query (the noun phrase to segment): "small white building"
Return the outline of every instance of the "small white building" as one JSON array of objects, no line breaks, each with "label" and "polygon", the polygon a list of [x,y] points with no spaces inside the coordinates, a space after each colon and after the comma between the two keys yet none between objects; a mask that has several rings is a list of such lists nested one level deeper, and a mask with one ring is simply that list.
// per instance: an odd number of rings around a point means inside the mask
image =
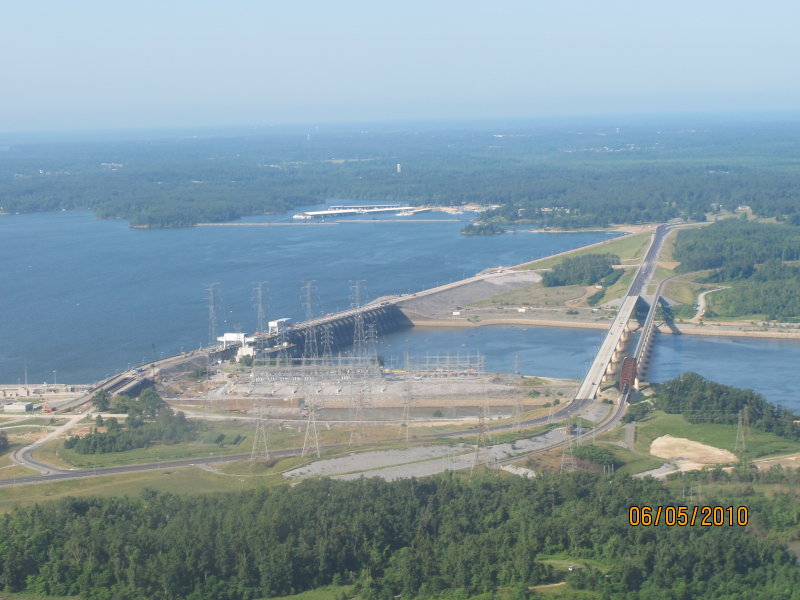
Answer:
[{"label": "small white building", "polygon": [[33,409],[33,403],[29,402],[12,402],[4,406],[4,411],[7,413],[22,413],[31,412]]},{"label": "small white building", "polygon": [[269,335],[274,335],[279,333],[289,327],[291,323],[291,318],[282,318],[272,321],[268,321],[268,331]]}]

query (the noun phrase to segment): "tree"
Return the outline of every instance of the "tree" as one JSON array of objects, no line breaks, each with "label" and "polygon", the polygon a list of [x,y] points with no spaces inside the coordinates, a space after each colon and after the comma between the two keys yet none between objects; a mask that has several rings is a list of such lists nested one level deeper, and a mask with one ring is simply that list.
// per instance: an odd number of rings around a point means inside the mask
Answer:
[{"label": "tree", "polygon": [[0,431],[0,453],[7,451],[10,446],[6,433]]},{"label": "tree", "polygon": [[91,401],[95,406],[97,410],[102,411],[108,411],[110,406],[110,398],[109,394],[107,390],[104,389],[97,392],[92,396]]}]

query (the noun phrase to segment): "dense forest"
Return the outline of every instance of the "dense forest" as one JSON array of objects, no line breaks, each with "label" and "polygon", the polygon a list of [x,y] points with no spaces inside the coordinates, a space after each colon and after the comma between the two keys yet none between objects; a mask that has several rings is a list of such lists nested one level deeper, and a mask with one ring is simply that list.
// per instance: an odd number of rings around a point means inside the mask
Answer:
[{"label": "dense forest", "polygon": [[[596,283],[615,272],[611,265],[619,264],[620,260],[619,256],[611,254],[589,254],[573,257],[567,257],[550,271],[544,273],[542,277],[542,285],[548,287],[570,285],[591,285]],[[621,275],[621,269],[617,275]]]},{"label": "dense forest", "polygon": [[800,268],[783,262],[800,260],[800,227],[790,225],[755,223],[738,220],[727,220],[699,229],[681,231],[677,239],[674,254],[675,259],[682,262],[677,271],[684,272],[712,269],[711,273],[699,281],[709,283],[735,283],[734,287],[716,292],[710,297],[712,309],[706,312],[708,316],[733,316],[762,314],[771,320],[792,321],[800,318]]},{"label": "dense forest", "polygon": [[764,397],[752,390],[744,390],[710,381],[695,373],[689,372],[665,383],[656,384],[657,407],[669,413],[682,414],[690,423],[710,423],[737,424],[740,414],[746,415],[750,427],[778,435],[796,441],[800,441],[800,426],[797,422],[800,417],[788,409],[768,402]]},{"label": "dense forest", "polygon": [[800,223],[800,173],[797,169],[800,126],[792,123],[707,123],[698,128],[654,123],[630,123],[620,129],[606,124],[502,124],[378,126],[349,131],[320,128],[292,131],[202,135],[122,141],[31,142],[0,145],[0,213],[89,208],[100,218],[123,218],[138,226],[175,227],[289,210],[335,198],[358,200],[458,206],[467,203],[498,206],[482,215],[481,222],[532,224],[539,227],[596,227],[614,223],[658,222],[673,218],[704,220],[706,214],[748,204],[757,215]]},{"label": "dense forest", "polygon": [[[466,481],[454,476],[387,483],[376,479],[352,481],[311,480],[296,486],[234,494],[182,497],[145,491],[139,498],[82,498],[18,509],[0,518],[0,584],[5,589],[95,599],[205,599],[234,600],[288,594],[331,583],[355,583],[362,599],[439,598],[444,589],[473,594],[510,586],[519,591],[518,598],[531,598],[525,586],[553,582],[566,577],[574,588],[598,591],[605,598],[677,599],[796,598],[800,575],[796,560],[784,547],[760,540],[741,527],[633,527],[628,524],[629,506],[670,504],[669,492],[659,482],[581,473],[542,476],[535,479],[482,477]],[[541,559],[554,554],[586,564],[571,573]]]}]

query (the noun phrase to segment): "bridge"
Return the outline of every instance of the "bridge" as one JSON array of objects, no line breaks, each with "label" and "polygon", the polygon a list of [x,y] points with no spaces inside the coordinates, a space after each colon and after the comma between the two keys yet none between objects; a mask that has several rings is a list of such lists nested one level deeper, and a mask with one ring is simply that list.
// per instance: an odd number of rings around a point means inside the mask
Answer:
[{"label": "bridge", "polygon": [[399,204],[390,204],[386,205],[342,205],[332,206],[328,209],[317,211],[308,211],[300,213],[294,215],[293,218],[299,220],[312,219],[317,217],[336,216],[359,215],[372,214],[388,212],[397,212],[405,214],[416,210],[419,207],[406,206]]},{"label": "bridge", "polygon": [[[594,400],[603,384],[608,382],[614,375],[623,360],[629,337],[635,326],[633,322],[636,306],[640,302],[657,264],[657,259],[669,228],[665,223],[657,227],[647,252],[622,303],[615,319],[607,333],[605,338],[576,395],[574,401]],[[622,365],[626,375],[632,372],[635,379],[637,361],[645,355],[652,339],[656,311],[662,283],[660,283],[651,302],[647,318],[641,332],[639,344],[634,357],[626,359],[627,363]],[[622,407],[631,387],[625,381],[622,385],[623,396]]]}]

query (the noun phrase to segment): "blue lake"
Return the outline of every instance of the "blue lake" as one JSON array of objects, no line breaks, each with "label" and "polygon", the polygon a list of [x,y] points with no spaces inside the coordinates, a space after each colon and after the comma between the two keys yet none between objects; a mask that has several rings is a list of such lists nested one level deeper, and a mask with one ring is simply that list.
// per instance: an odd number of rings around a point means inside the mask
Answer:
[{"label": "blue lake", "polygon": [[[364,280],[363,299],[418,290],[468,276],[489,267],[516,264],[610,238],[608,233],[530,234],[467,237],[457,234],[471,215],[460,215],[453,220],[428,222],[453,217],[434,212],[396,222],[386,219],[325,225],[200,227],[174,230],[133,230],[123,221],[97,221],[87,211],[0,216],[1,291],[0,298],[0,383],[22,382],[27,364],[28,381],[91,382],[140,362],[208,344],[209,333],[208,284],[219,283],[218,331],[256,330],[255,283],[268,280],[267,318],[304,318],[300,289],[305,280],[315,280],[314,316],[351,306],[351,281]],[[380,353],[400,364],[406,351],[416,355],[482,352],[489,370],[513,372],[517,355],[521,373],[580,379],[601,341],[602,331],[577,329],[481,327],[455,330],[416,329],[394,334],[381,340]],[[800,361],[800,342],[663,335],[656,342],[650,378],[659,382],[691,369],[723,383],[756,389],[772,400],[800,410],[800,403],[794,390],[794,372]],[[252,221],[291,222],[291,215],[246,219]]]}]

